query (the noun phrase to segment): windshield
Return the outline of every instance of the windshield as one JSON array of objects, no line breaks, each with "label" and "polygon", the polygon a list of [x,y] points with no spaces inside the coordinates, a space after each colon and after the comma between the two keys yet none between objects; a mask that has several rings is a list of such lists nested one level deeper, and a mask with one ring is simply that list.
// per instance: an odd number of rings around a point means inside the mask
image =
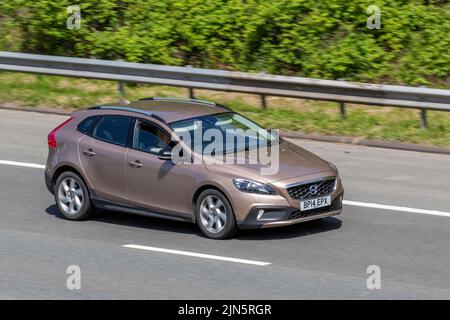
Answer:
[{"label": "windshield", "polygon": [[180,121],[174,122],[170,124],[175,133],[197,152],[207,153],[225,153],[251,149],[259,147],[265,147],[278,142],[277,136],[269,132],[250,120],[236,113],[225,113],[202,116]]}]

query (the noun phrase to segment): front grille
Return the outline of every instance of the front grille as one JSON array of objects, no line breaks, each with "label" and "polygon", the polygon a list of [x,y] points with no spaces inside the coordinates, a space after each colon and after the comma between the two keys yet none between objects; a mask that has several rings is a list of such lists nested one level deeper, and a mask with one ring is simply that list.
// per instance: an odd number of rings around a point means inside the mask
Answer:
[{"label": "front grille", "polygon": [[301,211],[299,210],[295,211],[290,214],[289,219],[290,220],[309,217],[329,212],[342,209],[342,204],[339,198],[341,197],[337,197],[331,204],[331,205],[325,207],[313,209],[305,211]]},{"label": "front grille", "polygon": [[[328,179],[319,181],[311,182],[294,186],[287,188],[288,193],[293,199],[298,200],[303,200],[313,198],[330,194],[334,190],[336,182],[336,178],[331,178],[333,179]],[[313,185],[317,187],[317,192],[314,194],[312,194],[310,189]]]}]

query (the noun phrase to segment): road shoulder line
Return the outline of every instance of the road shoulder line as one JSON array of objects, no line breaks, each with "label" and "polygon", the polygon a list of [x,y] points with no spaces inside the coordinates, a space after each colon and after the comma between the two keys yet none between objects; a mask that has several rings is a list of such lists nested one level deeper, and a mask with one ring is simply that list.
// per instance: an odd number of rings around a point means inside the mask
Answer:
[{"label": "road shoulder line", "polygon": [[[385,210],[416,213],[439,216],[450,217],[450,212],[447,212],[435,210],[422,209],[400,206],[389,205],[373,203],[364,202],[348,200],[343,200],[344,205],[364,207]],[[45,169],[45,165],[39,165],[41,164],[19,162],[6,160],[0,160],[0,164],[7,165],[32,168]],[[224,256],[220,258],[225,258]]]},{"label": "road shoulder line", "polygon": [[28,163],[12,161],[4,160],[0,160],[0,164],[16,166],[25,167],[36,168],[41,169],[45,169],[45,165],[43,165],[32,163]]},{"label": "road shoulder line", "polygon": [[415,213],[419,213],[424,214],[440,216],[450,217],[450,212],[448,212],[433,210],[420,209],[407,207],[388,205],[379,204],[375,203],[371,203],[355,201],[347,200],[343,200],[343,204],[346,205],[373,208],[385,210],[396,211]]}]

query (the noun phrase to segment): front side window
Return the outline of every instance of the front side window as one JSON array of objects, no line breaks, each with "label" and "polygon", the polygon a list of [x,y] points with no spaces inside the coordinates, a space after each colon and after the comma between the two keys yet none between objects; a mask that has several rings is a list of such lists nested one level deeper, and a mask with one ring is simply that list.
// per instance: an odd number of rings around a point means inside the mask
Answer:
[{"label": "front side window", "polygon": [[103,116],[98,122],[93,132],[93,137],[100,140],[122,146],[126,146],[126,144],[129,128],[132,120],[130,117],[120,116]]},{"label": "front side window", "polygon": [[133,144],[133,148],[138,150],[155,154],[158,154],[160,150],[166,148],[170,148],[173,144],[170,136],[167,132],[155,125],[147,121],[137,120],[134,132]]},{"label": "front side window", "polygon": [[[267,131],[255,123],[244,117],[236,113],[227,113],[207,115],[180,121],[174,122],[170,124],[176,134],[183,137],[187,134],[190,138],[191,148],[205,152],[214,148],[216,151],[226,153],[236,151],[253,149],[261,146],[270,145],[278,141],[277,137]],[[215,138],[210,138],[213,132]],[[196,139],[196,137],[201,137],[201,139]],[[218,134],[220,139],[216,138]]]}]

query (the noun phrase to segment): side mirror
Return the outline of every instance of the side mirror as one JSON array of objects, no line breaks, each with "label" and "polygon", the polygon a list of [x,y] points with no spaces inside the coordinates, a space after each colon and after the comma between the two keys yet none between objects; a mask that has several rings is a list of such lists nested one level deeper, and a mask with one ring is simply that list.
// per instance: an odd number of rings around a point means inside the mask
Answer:
[{"label": "side mirror", "polygon": [[171,160],[172,158],[172,150],[169,148],[164,148],[160,150],[158,154],[158,158],[162,160]]}]

